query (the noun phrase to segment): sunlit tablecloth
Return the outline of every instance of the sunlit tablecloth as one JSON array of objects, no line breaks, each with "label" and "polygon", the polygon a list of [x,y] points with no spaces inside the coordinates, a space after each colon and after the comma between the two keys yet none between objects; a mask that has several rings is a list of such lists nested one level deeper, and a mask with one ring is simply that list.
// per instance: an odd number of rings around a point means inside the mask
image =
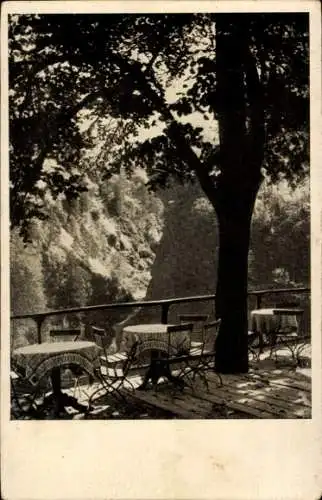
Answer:
[{"label": "sunlit tablecloth", "polygon": [[[136,325],[132,325],[126,326],[123,330],[123,342],[127,349],[130,349],[134,342],[138,341],[137,354],[140,354],[148,350],[157,350],[165,352],[168,352],[169,339],[167,331],[167,326],[171,326],[164,324],[140,324]],[[171,333],[169,354],[174,355],[180,352],[189,352],[191,339],[190,338],[189,331],[181,331]]]},{"label": "sunlit tablecloth", "polygon": [[295,309],[291,312],[289,309],[285,309],[285,314],[283,314],[283,309],[278,308],[268,308],[264,309],[253,310],[251,313],[251,330],[258,332],[262,334],[268,334],[274,332],[276,332],[277,328],[287,331],[297,331],[299,327],[299,317],[303,314],[303,310]]},{"label": "sunlit tablecloth", "polygon": [[65,367],[69,365],[78,365],[89,374],[93,376],[95,367],[99,367],[99,357],[103,351],[93,342],[85,341],[70,341],[68,342],[59,342],[51,343],[33,344],[18,348],[13,352],[12,359],[13,364],[23,371],[25,377],[33,384],[37,384],[40,380],[43,377],[54,368],[59,367]]}]

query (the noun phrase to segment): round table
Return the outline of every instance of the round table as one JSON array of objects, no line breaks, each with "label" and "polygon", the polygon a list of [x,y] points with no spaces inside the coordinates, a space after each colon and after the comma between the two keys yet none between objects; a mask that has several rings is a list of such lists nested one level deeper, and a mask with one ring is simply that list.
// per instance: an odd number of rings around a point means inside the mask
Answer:
[{"label": "round table", "polygon": [[181,386],[182,382],[171,374],[168,359],[169,356],[177,354],[179,352],[189,352],[190,346],[190,337],[189,332],[181,331],[171,333],[171,341],[169,345],[168,327],[173,325],[159,324],[139,324],[126,326],[123,330],[123,340],[127,349],[130,349],[134,342],[137,342],[137,355],[141,355],[145,352],[150,353],[150,365],[146,373],[142,385],[137,389],[145,389],[150,379],[155,385],[160,377],[165,377],[172,382]]},{"label": "round table", "polygon": [[61,342],[34,344],[21,347],[14,350],[12,357],[12,362],[16,366],[18,371],[35,386],[46,376],[50,375],[52,387],[52,395],[48,396],[46,401],[54,401],[56,415],[63,411],[66,406],[71,406],[78,410],[85,410],[84,405],[81,405],[74,399],[62,392],[61,387],[61,368],[73,366],[80,368],[94,378],[95,374],[94,369],[99,366],[99,357],[101,353],[101,349],[93,342],[85,341],[68,341],[66,342]]},{"label": "round table", "polygon": [[301,319],[304,312],[302,309],[294,308],[264,308],[251,311],[251,330],[259,334],[260,342],[260,351],[265,343],[265,336],[269,338],[269,343],[274,342],[275,336],[278,330],[291,331],[295,330],[298,332]]},{"label": "round table", "polygon": [[126,348],[130,349],[134,342],[138,342],[137,350],[138,354],[151,349],[167,352],[171,355],[177,354],[180,351],[189,351],[190,347],[190,337],[188,332],[183,331],[172,333],[170,345],[169,344],[168,332],[167,327],[173,325],[163,324],[142,324],[126,326],[123,330],[123,338]]}]

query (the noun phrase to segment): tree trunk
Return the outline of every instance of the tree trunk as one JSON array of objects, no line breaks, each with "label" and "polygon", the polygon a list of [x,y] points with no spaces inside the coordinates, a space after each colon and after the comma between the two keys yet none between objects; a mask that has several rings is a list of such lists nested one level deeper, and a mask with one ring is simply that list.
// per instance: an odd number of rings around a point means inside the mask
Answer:
[{"label": "tree trunk", "polygon": [[251,220],[255,201],[261,180],[261,166],[263,150],[262,119],[260,100],[260,86],[256,69],[250,63],[252,62],[248,47],[249,37],[247,22],[232,22],[230,16],[219,14],[216,21],[216,108],[219,125],[220,147],[220,175],[217,180],[216,193],[212,202],[216,210],[219,226],[219,254],[216,297],[216,316],[222,320],[216,344],[215,370],[222,373],[244,373],[248,371],[248,316],[247,299],[248,277],[248,257]]},{"label": "tree trunk", "polygon": [[[216,296],[216,316],[222,320],[220,329],[216,344],[215,370],[221,373],[246,373],[248,369],[248,313],[247,300],[248,278],[248,259],[251,219],[258,186],[254,186],[252,190],[246,190],[242,188],[232,186],[216,205],[216,209],[219,226],[219,238],[220,242],[218,268]],[[226,197],[227,203],[223,202]]]}]

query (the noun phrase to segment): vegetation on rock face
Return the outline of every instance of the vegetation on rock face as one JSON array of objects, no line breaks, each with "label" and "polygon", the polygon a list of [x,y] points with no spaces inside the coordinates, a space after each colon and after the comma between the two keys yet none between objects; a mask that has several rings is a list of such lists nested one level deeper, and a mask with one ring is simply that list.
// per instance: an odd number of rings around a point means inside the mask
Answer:
[{"label": "vegetation on rock face", "polygon": [[[165,207],[163,236],[158,247],[152,271],[152,278],[147,293],[147,299],[153,299],[214,293],[211,280],[216,273],[218,258],[218,227],[215,215],[209,202],[197,185],[193,186],[188,185],[182,186],[175,183],[160,194]],[[296,286],[306,286],[309,282],[310,226],[309,184],[308,179],[294,189],[283,181],[275,185],[265,182],[261,187],[255,206],[252,222],[249,261],[249,290],[268,288],[280,288]],[[204,306],[207,313],[209,309],[208,304],[195,304],[198,310]],[[191,224],[184,224],[187,213]],[[152,318],[158,319],[157,311]],[[189,304],[190,311],[194,304]]]},{"label": "vegetation on rock face", "polygon": [[[33,233],[33,243],[25,246],[16,231],[12,231],[11,256],[11,298],[12,312],[17,314],[93,304],[99,304],[143,297],[149,300],[179,296],[213,293],[211,282],[215,272],[218,255],[218,242],[217,225],[211,205],[198,186],[174,184],[158,193],[159,199],[145,192],[148,202],[146,206],[136,180],[127,182],[127,197],[134,193],[141,198],[134,198],[122,212],[122,229],[118,220],[99,211],[101,224],[95,223],[85,234],[83,224],[91,216],[93,205],[97,206],[99,196],[86,192],[87,206],[85,211],[81,198],[71,213],[66,204],[58,202],[52,209],[51,220],[36,224]],[[283,183],[276,186],[263,184],[256,203],[253,218],[249,270],[249,289],[307,285],[309,278],[309,187],[307,182],[294,190]],[[109,277],[104,257],[112,248],[108,248],[102,227],[108,223],[111,227],[114,220],[118,230],[118,238],[114,238],[114,246],[121,249],[124,266]],[[112,333],[115,326],[129,311],[124,312],[94,313],[75,317],[75,327],[82,321],[100,326]],[[36,327],[31,323],[15,322],[15,345],[36,340]],[[135,320],[160,321],[160,308],[142,311],[142,318],[137,316]],[[113,199],[113,190],[110,184],[110,195],[106,186],[102,202]],[[211,304],[197,304],[198,312],[202,306],[208,314],[212,310]],[[94,273],[89,266],[94,263],[101,266],[101,274]],[[177,320],[178,308],[171,308],[170,320]],[[133,220],[132,205],[141,206],[141,210]],[[184,224],[186,214],[190,214],[191,224]],[[140,245],[136,229],[139,225],[146,230],[140,230]],[[61,317],[52,317],[51,322],[62,321]],[[69,326],[72,319],[69,315],[64,318]],[[44,336],[50,326],[45,321]],[[151,212],[151,204],[160,210]],[[67,246],[74,234],[73,246]],[[133,248],[140,249],[140,255]]]},{"label": "vegetation on rock face", "polygon": [[[13,314],[18,314],[88,305],[95,305],[119,301],[137,300],[144,297],[151,278],[151,269],[155,256],[155,248],[162,234],[162,203],[144,186],[144,176],[138,171],[134,182],[118,176],[114,179],[100,192],[99,185],[92,183],[90,190],[71,203],[61,200],[47,200],[50,210],[50,220],[33,222],[30,227],[33,242],[25,245],[16,230],[12,230],[11,247],[11,308]],[[110,327],[126,313],[114,312],[104,313],[95,312],[85,317],[77,316],[76,321],[92,322],[111,331]],[[124,199],[119,209],[118,216],[114,215],[114,201],[119,192],[118,185],[122,183],[122,195]],[[36,339],[35,325],[30,323],[19,326],[20,337],[25,335],[26,330]],[[62,317],[51,317],[52,322],[62,322]]]},{"label": "vegetation on rock face", "polygon": [[[11,149],[10,168],[12,185],[11,212],[13,224],[25,226],[33,216],[44,216],[43,194],[39,191],[39,182],[43,182],[54,197],[63,191],[70,199],[85,188],[84,173],[75,168],[84,145],[76,117],[83,107],[94,117],[109,116],[130,122],[132,137],[121,137],[121,146],[107,166],[107,174],[118,172],[122,163],[129,171],[139,164],[147,169],[152,187],[166,184],[168,178],[173,175],[182,180],[197,180],[216,212],[219,231],[219,253],[216,294],[216,314],[222,318],[216,353],[216,368],[222,372],[245,372],[248,368],[247,343],[247,270],[251,220],[257,195],[264,174],[275,182],[284,177],[295,183],[308,173],[308,14],[283,14],[87,15],[13,16],[10,25],[10,83],[11,91],[10,124]],[[154,121],[160,125],[155,135],[134,144],[133,139],[138,138],[139,127],[151,128]],[[50,156],[57,161],[51,172],[43,168],[45,158]],[[205,127],[205,122],[210,122],[214,127]],[[181,95],[173,91],[179,86]]]},{"label": "vegetation on rock face", "polygon": [[306,286],[310,281],[310,194],[308,178],[293,189],[285,181],[273,186],[264,184],[259,194],[255,207],[252,224],[252,231],[249,275],[250,287],[271,287],[275,283],[281,287],[290,286]]}]

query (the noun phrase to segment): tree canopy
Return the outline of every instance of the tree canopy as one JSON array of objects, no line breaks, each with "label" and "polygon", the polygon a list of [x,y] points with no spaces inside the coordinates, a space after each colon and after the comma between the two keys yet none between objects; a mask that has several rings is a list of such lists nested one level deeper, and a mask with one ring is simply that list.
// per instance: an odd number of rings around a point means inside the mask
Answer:
[{"label": "tree canopy", "polygon": [[[135,165],[143,166],[149,175],[151,187],[164,186],[171,175],[183,180],[197,180],[216,211],[220,244],[216,290],[216,314],[222,321],[216,344],[216,370],[228,373],[248,371],[247,319],[248,258],[252,215],[257,194],[264,176],[274,181],[284,177],[295,183],[308,173],[309,104],[308,13],[266,14],[176,14],[50,15],[12,16],[10,24],[10,132],[11,144],[10,169],[12,186],[11,217],[13,225],[25,224],[32,216],[43,216],[42,195],[48,188],[55,196],[62,192],[71,197],[84,188],[81,172],[77,167],[82,149],[95,142],[92,135],[80,133],[81,111],[86,110],[87,120],[103,120],[109,117],[131,125],[131,132],[123,135],[116,155],[109,159],[106,169],[109,173],[122,168],[130,172]],[[48,169],[48,157],[55,160]],[[47,187],[41,192],[39,182]]]},{"label": "tree canopy", "polygon": [[[54,195],[64,192],[69,197],[86,188],[82,181],[82,171],[77,168],[82,148],[91,147],[90,138],[79,131],[80,111],[86,110],[88,119],[112,117],[134,123],[133,134],[124,134],[121,161],[119,154],[115,163],[140,164],[148,169],[152,186],[166,183],[169,174],[182,178],[198,178],[207,194],[208,185],[218,186],[224,170],[219,145],[218,122],[224,108],[232,128],[231,113],[236,117],[236,103],[229,92],[229,80],[242,79],[241,91],[245,97],[242,109],[237,112],[248,143],[247,147],[263,156],[262,168],[273,181],[283,175],[295,181],[308,172],[308,16],[304,14],[161,14],[153,15],[111,14],[101,15],[93,14],[11,15],[9,27],[10,133],[11,220],[13,225],[19,225],[35,216],[42,216],[44,208],[38,181],[42,180]],[[239,77],[232,69],[222,89],[218,80],[221,62],[215,46],[220,45],[219,32],[232,40],[230,57],[242,60]],[[139,132],[144,127],[151,130],[151,136],[142,142]],[[48,157],[57,161],[56,167],[45,168]],[[239,41],[239,54],[233,42],[235,36]],[[113,169],[113,162],[109,162],[105,169]]]}]

